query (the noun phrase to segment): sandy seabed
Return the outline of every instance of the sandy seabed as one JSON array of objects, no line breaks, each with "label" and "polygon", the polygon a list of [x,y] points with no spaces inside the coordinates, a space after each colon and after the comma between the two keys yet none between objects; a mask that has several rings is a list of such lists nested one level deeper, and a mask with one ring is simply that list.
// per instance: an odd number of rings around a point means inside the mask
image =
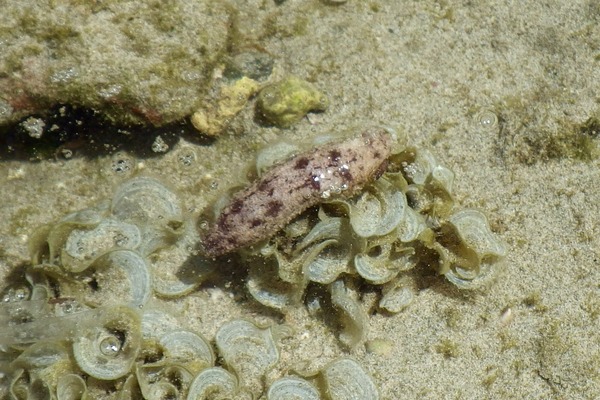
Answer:
[{"label": "sandy seabed", "polygon": [[[330,99],[330,108],[285,130],[258,126],[249,119],[244,136],[224,136],[211,145],[199,145],[182,140],[164,156],[143,159],[124,153],[57,161],[4,160],[0,164],[1,203],[0,208],[0,276],[29,261],[27,242],[36,227],[109,197],[117,184],[141,172],[165,181],[179,192],[191,217],[196,215],[238,179],[236,174],[251,158],[254,149],[279,138],[290,140],[351,130],[374,124],[387,125],[406,135],[409,143],[429,150],[456,174],[455,196],[460,205],[482,210],[509,250],[493,284],[483,290],[459,291],[443,278],[419,290],[410,306],[398,315],[371,315],[368,340],[383,339],[393,345],[385,352],[368,352],[363,345],[350,354],[372,374],[384,399],[600,399],[600,162],[596,152],[584,159],[569,152],[548,152],[547,141],[568,142],[563,130],[600,116],[598,105],[600,89],[600,8],[595,1],[447,1],[425,2],[403,0],[371,2],[352,0],[341,6],[325,6],[314,1],[287,1],[277,7],[277,25],[304,24],[297,34],[267,36],[260,45],[276,59],[275,77],[293,74],[310,80]],[[219,325],[237,316],[279,322],[273,315],[261,315],[224,288],[202,289],[168,305],[179,311],[192,327],[211,339]],[[344,353],[329,328],[297,309],[283,319],[297,331],[282,343],[280,371],[311,361],[323,365]],[[115,172],[114,164],[125,159],[130,167],[126,172]],[[192,163],[182,162],[182,155],[191,155]],[[269,3],[266,13],[277,6]]]}]

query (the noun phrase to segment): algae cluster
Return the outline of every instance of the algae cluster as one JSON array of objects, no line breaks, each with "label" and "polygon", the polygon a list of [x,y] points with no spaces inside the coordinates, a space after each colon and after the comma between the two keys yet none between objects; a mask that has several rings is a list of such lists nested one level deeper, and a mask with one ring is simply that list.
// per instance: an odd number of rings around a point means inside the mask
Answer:
[{"label": "algae cluster", "polygon": [[[345,356],[320,368],[264,380],[280,359],[277,341],[288,334],[289,327],[275,325],[268,327],[244,320],[233,320],[218,328],[214,345],[197,332],[184,328],[174,315],[152,303],[152,297],[177,298],[187,295],[222,267],[221,260],[209,260],[194,252],[199,232],[186,216],[178,195],[158,181],[144,176],[129,179],[116,189],[112,199],[67,215],[53,223],[40,227],[30,239],[31,264],[14,274],[2,290],[3,300],[0,317],[5,323],[0,336],[0,369],[7,394],[19,399],[42,395],[71,400],[73,392],[92,397],[111,391],[119,399],[203,398],[211,392],[219,398],[247,399],[263,395],[272,400],[289,398],[312,399],[378,399],[376,383],[357,362]],[[263,245],[240,251],[241,260],[248,266],[247,289],[254,299],[285,314],[290,308],[305,305],[314,316],[336,319],[340,342],[350,349],[364,343],[369,317],[359,298],[363,282],[381,289],[379,308],[389,313],[399,312],[413,299],[414,271],[426,268],[441,274],[460,288],[478,287],[487,278],[506,251],[479,211],[457,208],[451,193],[454,175],[426,151],[406,146],[393,152],[384,175],[349,200],[324,199],[318,207],[306,211]],[[293,146],[281,144],[256,157],[258,174],[294,150]],[[451,358],[456,352],[449,344],[441,344],[437,350]]]},{"label": "algae cluster", "polygon": [[[252,322],[240,319],[228,321],[218,329],[213,345],[198,332],[185,328],[176,316],[151,302],[154,295],[170,298],[183,296],[198,286],[214,267],[201,258],[191,256],[197,236],[190,221],[186,219],[178,196],[157,180],[141,176],[127,181],[118,188],[110,201],[103,201],[92,207],[69,214],[54,223],[40,227],[30,239],[31,264],[16,272],[2,289],[0,344],[0,396],[17,399],[52,398],[63,400],[106,397],[118,399],[251,399],[263,395],[272,400],[286,400],[291,395],[307,400],[324,398],[337,399],[378,399],[375,382],[356,361],[346,358],[335,360],[319,370],[302,375],[292,374],[274,379],[267,385],[264,377],[279,361],[278,340],[286,336],[289,329],[283,326],[259,326]],[[183,266],[192,257],[194,273],[186,275]]]},{"label": "algae cluster", "polygon": [[[477,288],[488,280],[507,251],[505,246],[491,230],[485,216],[477,210],[460,208],[451,194],[455,174],[438,162],[429,152],[411,147],[401,147],[393,153],[382,176],[349,199],[323,197],[318,207],[309,209],[291,222],[278,234],[263,243],[238,250],[249,271],[247,287],[251,295],[263,305],[284,312],[305,302],[314,314],[337,315],[340,341],[348,348],[354,348],[363,343],[367,333],[368,321],[367,311],[358,300],[361,287],[367,284],[376,286],[381,294],[378,308],[387,313],[398,313],[412,301],[415,271],[429,270],[441,275],[460,288]],[[282,142],[259,153],[255,167],[257,175],[299,150],[294,144]],[[321,145],[332,137],[319,139]]]}]

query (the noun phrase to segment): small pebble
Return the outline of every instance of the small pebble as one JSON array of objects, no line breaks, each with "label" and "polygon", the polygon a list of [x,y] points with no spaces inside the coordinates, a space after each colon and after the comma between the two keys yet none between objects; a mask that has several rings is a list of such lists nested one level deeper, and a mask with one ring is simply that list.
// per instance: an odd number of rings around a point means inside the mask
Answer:
[{"label": "small pebble", "polygon": [[289,127],[300,120],[310,111],[324,111],[328,105],[328,101],[325,95],[320,92],[315,86],[310,83],[292,76],[268,86],[261,90],[258,96],[257,103],[257,115],[258,119],[278,127],[283,128]]},{"label": "small pebble", "polygon": [[30,117],[21,123],[22,128],[23,127],[30,137],[37,139],[41,138],[44,131],[45,123],[41,118]]},{"label": "small pebble", "polygon": [[219,98],[215,101],[209,101],[204,103],[201,108],[192,115],[191,120],[192,125],[200,132],[206,135],[214,137],[220,135],[226,128],[234,117],[244,108],[248,101],[257,91],[259,86],[256,81],[247,77],[243,77],[230,85],[226,85],[221,88]]}]

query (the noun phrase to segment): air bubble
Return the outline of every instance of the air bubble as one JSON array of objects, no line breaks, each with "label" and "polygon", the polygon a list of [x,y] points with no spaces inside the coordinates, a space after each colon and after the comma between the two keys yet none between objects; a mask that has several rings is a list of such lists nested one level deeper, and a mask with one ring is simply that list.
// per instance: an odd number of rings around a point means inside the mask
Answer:
[{"label": "air bubble", "polygon": [[57,71],[50,77],[50,81],[53,83],[65,84],[71,81],[79,75],[77,69],[73,67],[69,67],[65,69]]},{"label": "air bubble", "polygon": [[196,155],[195,151],[187,146],[185,146],[179,153],[178,159],[181,164],[186,167],[188,167],[192,165],[196,160]]},{"label": "air bubble", "polygon": [[114,357],[120,352],[121,348],[121,344],[119,340],[116,336],[108,336],[101,341],[99,347],[100,345],[100,352],[104,355]]},{"label": "air bubble", "polygon": [[132,169],[131,168],[131,161],[127,159],[121,158],[123,159],[118,159],[113,162],[112,167],[113,171],[117,173],[123,173],[127,172]]},{"label": "air bubble", "polygon": [[117,85],[115,84],[103,89],[98,90],[98,95],[103,98],[107,99],[115,97],[120,94],[122,90],[122,86],[121,85]]},{"label": "air bubble", "polygon": [[29,295],[29,289],[24,287],[19,287],[14,290],[14,296],[16,300],[25,300]]},{"label": "air bubble", "polygon": [[72,303],[68,302],[70,303],[65,303],[62,308],[65,313],[68,314],[72,313],[74,311],[74,307]]},{"label": "air bubble", "polygon": [[191,155],[187,154],[179,157],[180,162],[185,166],[190,166],[193,162],[193,158]]},{"label": "air bubble", "polygon": [[478,120],[479,122],[484,128],[488,129],[492,129],[496,126],[498,122],[498,118],[496,114],[490,110],[482,110],[478,115]]},{"label": "air bubble", "polygon": [[26,300],[29,296],[30,294],[30,290],[26,287],[18,287],[14,288],[10,288],[4,296],[3,295],[2,301],[5,302],[10,302]]},{"label": "air bubble", "polygon": [[129,238],[126,236],[120,233],[119,233],[113,238],[115,246],[122,247],[126,247],[129,242]]}]

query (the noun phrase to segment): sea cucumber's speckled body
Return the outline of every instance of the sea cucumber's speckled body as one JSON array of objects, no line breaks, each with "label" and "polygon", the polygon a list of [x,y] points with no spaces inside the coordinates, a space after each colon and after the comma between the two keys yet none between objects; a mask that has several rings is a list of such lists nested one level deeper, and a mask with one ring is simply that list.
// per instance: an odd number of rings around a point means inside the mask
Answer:
[{"label": "sea cucumber's speckled body", "polygon": [[268,238],[284,227],[292,219],[308,208],[333,196],[348,196],[356,193],[366,184],[380,176],[384,171],[391,152],[392,136],[384,128],[371,128],[362,133],[362,135],[342,142],[330,143],[301,154],[275,166],[249,187],[235,194],[210,228],[203,236],[202,245],[205,255],[213,257],[219,256]]}]

